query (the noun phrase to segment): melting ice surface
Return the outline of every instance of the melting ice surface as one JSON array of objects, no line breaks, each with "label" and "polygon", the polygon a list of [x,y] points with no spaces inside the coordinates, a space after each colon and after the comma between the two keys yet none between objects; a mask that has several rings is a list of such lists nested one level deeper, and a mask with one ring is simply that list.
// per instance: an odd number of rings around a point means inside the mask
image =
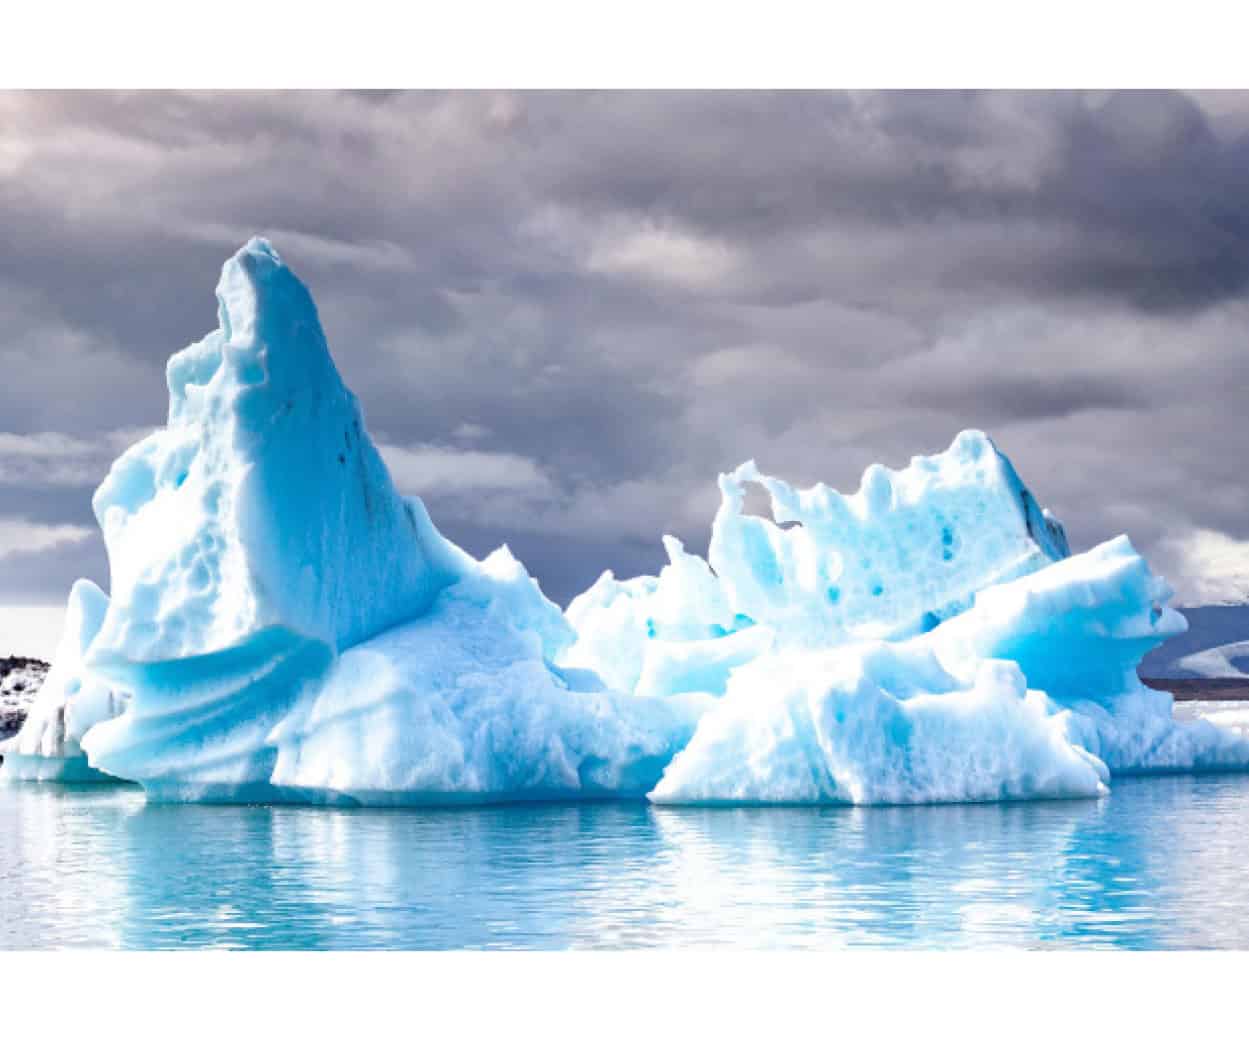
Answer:
[{"label": "melting ice surface", "polygon": [[[169,360],[169,422],[116,460],[92,502],[110,556],[110,592],[76,583],[58,659],[24,729],[3,749],[9,779],[138,781],[153,801],[289,801],[373,805],[591,798],[649,799],[662,803],[915,803],[1100,796],[1115,773],[1245,769],[1249,741],[1205,721],[1176,722],[1170,696],[1141,686],[1134,668],[1145,653],[1184,627],[1166,586],[1122,537],[1072,557],[1061,524],[1040,507],[988,436],[964,431],[942,455],[916,458],[902,471],[870,466],[857,493],[794,488],[747,463],[723,477],[707,561],[665,538],[669,562],[658,576],[618,581],[608,572],[562,614],[504,547],[479,562],[441,536],[419,500],[400,497],[331,358],[309,293],[266,242],[256,238],[225,264],[218,288],[219,328]],[[770,495],[774,520],[744,513],[745,488],[755,483]]]}]

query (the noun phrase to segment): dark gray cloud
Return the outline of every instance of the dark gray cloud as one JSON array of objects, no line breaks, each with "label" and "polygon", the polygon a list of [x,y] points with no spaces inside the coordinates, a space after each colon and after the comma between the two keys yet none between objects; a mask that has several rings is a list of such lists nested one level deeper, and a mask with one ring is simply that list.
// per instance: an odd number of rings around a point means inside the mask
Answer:
[{"label": "dark gray cloud", "polygon": [[[1249,354],[1243,342],[1249,308],[1249,98],[1236,95],[1025,93],[230,94],[0,93],[0,515],[46,526],[92,527],[88,496],[123,430],[153,425],[164,417],[163,360],[216,324],[212,291],[221,261],[252,233],[266,233],[314,291],[336,359],[399,470],[419,485],[444,530],[478,553],[507,540],[556,597],[565,599],[609,566],[626,575],[660,564],[659,533],[669,529],[701,549],[715,504],[714,475],[748,457],[787,479],[853,488],[864,465],[939,450],[964,426],[986,427],[1082,546],[1124,530],[1184,588],[1209,591],[1209,531],[1249,541],[1249,497],[1237,446],[1245,442]],[[75,574],[107,575],[99,539],[92,534],[31,553],[0,545],[0,602],[57,600]]]}]

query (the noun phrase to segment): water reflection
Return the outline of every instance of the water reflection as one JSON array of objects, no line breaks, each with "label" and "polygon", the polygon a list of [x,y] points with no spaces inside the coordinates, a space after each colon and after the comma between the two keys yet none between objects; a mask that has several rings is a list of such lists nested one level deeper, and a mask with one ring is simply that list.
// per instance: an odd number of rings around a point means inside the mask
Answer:
[{"label": "water reflection", "polygon": [[1249,855],[1249,777],[1182,777],[1118,781],[1110,798],[1099,801],[882,809],[659,809],[640,804],[567,805],[427,811],[332,810],[294,807],[147,806],[132,788],[73,790],[34,786],[0,787],[0,948],[56,946],[286,948],[841,947],[1245,947],[1249,942],[1243,865]]},{"label": "water reflection", "polygon": [[143,805],[139,791],[121,787],[33,785],[9,786],[0,783],[0,948],[13,948],[81,946],[115,948],[124,944],[118,927],[127,895],[126,885],[112,862],[126,815]]}]

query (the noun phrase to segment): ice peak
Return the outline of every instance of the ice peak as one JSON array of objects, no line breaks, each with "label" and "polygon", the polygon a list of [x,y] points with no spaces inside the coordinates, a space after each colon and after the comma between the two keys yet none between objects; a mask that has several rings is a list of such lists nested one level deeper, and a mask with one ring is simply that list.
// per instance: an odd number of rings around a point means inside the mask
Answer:
[{"label": "ice peak", "polygon": [[986,451],[1001,456],[1003,454],[990,437],[983,431],[974,428],[964,430],[957,434],[950,445],[949,453],[971,461],[977,461]]},{"label": "ice peak", "polygon": [[236,259],[245,254],[268,258],[279,265],[283,265],[279,254],[270,241],[262,236],[254,235],[248,241],[235,255]]},{"label": "ice peak", "polygon": [[345,393],[330,354],[311,294],[268,241],[255,236],[223,264],[216,290],[219,327],[202,340],[172,355],[166,369],[170,398],[170,423],[185,425],[200,422],[207,412],[245,408],[253,412],[252,421],[263,411],[271,416],[287,413],[301,401],[312,402],[324,390],[332,394]]},{"label": "ice peak", "polygon": [[458,563],[441,555],[437,531],[420,531],[415,507],[400,498],[367,431],[356,399],[341,382],[308,290],[265,239],[253,238],[224,263],[217,289],[221,327],[171,357],[167,369],[170,400],[169,424],[119,458],[93,500],[109,552],[115,605],[100,646],[133,660],[152,661],[221,650],[253,638],[265,627],[280,626],[339,648],[423,611]]},{"label": "ice peak", "polygon": [[265,281],[278,269],[288,270],[280,255],[268,239],[258,236],[253,236],[229,258],[224,262],[222,269],[221,282],[225,282],[240,273],[245,277],[254,281]]},{"label": "ice peak", "polygon": [[219,307],[220,330],[225,341],[235,347],[245,349],[264,336],[270,323],[283,321],[288,325],[299,323],[312,324],[319,334],[319,324],[311,295],[266,239],[253,237],[223,264],[216,291]]}]

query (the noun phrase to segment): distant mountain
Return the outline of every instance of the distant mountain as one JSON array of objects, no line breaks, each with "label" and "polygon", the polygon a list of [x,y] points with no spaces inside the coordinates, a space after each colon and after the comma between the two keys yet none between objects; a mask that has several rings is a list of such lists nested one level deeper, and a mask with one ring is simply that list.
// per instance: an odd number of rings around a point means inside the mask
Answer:
[{"label": "distant mountain", "polygon": [[2,657],[0,661],[0,739],[5,739],[20,729],[30,705],[43,682],[49,668],[48,663],[34,658],[16,657]]},{"label": "distant mountain", "polygon": [[1189,620],[1189,631],[1168,641],[1145,657],[1138,670],[1142,676],[1152,678],[1249,678],[1249,604],[1178,608]]}]

